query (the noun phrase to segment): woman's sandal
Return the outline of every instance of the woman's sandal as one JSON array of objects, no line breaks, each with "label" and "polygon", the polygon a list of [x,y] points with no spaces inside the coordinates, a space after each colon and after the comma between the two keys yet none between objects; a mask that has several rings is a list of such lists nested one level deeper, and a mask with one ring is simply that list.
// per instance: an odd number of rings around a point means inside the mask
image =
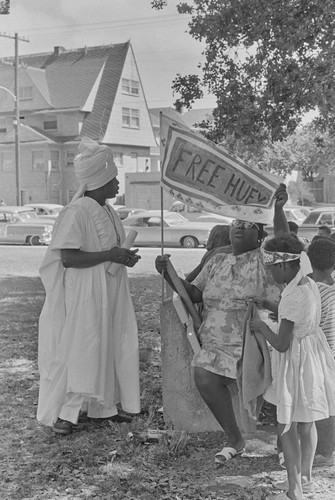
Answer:
[{"label": "woman's sandal", "polygon": [[64,435],[68,435],[72,433],[73,427],[74,424],[73,424],[70,422],[69,421],[58,418],[57,422],[53,425],[53,430],[56,434],[57,433]]},{"label": "woman's sandal", "polygon": [[245,447],[240,450],[236,450],[235,448],[231,447],[224,447],[220,452],[215,455],[215,463],[218,463],[223,464],[235,457],[240,455],[244,453],[245,451]]}]

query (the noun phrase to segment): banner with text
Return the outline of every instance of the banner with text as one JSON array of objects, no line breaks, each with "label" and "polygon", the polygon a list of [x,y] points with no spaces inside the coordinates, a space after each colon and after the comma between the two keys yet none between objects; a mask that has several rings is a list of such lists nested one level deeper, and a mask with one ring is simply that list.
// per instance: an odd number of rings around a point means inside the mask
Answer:
[{"label": "banner with text", "polygon": [[241,160],[192,131],[183,123],[182,118],[161,114],[160,134],[161,152],[162,187],[178,200],[206,211],[212,212],[239,219],[251,220],[255,222],[271,223],[273,218],[274,193],[282,179],[272,174],[250,167]]}]

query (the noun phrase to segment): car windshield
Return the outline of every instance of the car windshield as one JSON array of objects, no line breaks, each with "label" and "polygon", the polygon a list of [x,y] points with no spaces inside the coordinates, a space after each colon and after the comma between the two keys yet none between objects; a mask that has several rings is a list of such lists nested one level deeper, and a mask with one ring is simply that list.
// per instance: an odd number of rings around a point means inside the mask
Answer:
[{"label": "car windshield", "polygon": [[55,207],[50,209],[50,214],[54,215],[58,215],[60,212],[62,208],[63,207]]},{"label": "car windshield", "polygon": [[174,212],[171,212],[164,215],[164,219],[167,224],[171,226],[183,225],[184,224],[189,221],[186,219],[178,213]]},{"label": "car windshield", "polygon": [[306,215],[302,210],[298,209],[293,209],[292,212],[296,219],[302,221],[305,219]]},{"label": "car windshield", "polygon": [[317,221],[320,216],[320,212],[318,211],[316,212],[312,212],[305,218],[304,223],[316,224]]},{"label": "car windshield", "polygon": [[28,211],[21,211],[17,213],[18,217],[22,220],[27,220],[32,219],[37,217],[37,215],[35,211],[34,210]]},{"label": "car windshield", "polygon": [[302,207],[298,209],[304,214],[305,218],[311,211],[309,208],[306,207]]}]

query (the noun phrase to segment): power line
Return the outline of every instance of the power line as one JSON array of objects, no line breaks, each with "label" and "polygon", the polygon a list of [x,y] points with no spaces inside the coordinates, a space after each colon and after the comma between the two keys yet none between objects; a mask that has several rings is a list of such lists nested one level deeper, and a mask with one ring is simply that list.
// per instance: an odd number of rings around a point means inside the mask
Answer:
[{"label": "power line", "polygon": [[[101,27],[105,26],[105,29],[112,28],[121,28],[135,26],[140,26],[144,24],[166,24],[174,22],[185,22],[186,17],[190,18],[192,16],[186,15],[167,15],[158,18],[147,16],[142,18],[122,19],[115,21],[104,21],[92,23],[81,23],[69,25],[53,26],[34,28],[21,28],[21,31],[28,32],[32,35],[39,36],[38,31],[47,31],[49,35],[51,30],[58,30],[51,34],[63,33],[71,33],[76,32],[101,30]],[[82,28],[82,29],[73,31],[73,28]],[[72,29],[68,32],[63,29]],[[46,35],[41,32],[42,37]]]},{"label": "power line", "polygon": [[17,33],[16,32],[15,36],[5,33],[0,33],[0,37],[8,38],[13,40],[29,42],[30,40],[28,38],[24,37],[19,37]]},{"label": "power line", "polygon": [[[154,51],[155,50],[147,51],[139,51],[135,50],[135,54],[137,62],[142,64],[143,63],[148,63],[150,62],[155,63],[155,61],[162,59],[162,54],[168,54],[168,57],[164,56],[164,60],[171,60],[171,59],[175,60],[186,59],[188,55],[194,53],[195,49],[183,49],[182,46],[177,49],[162,49]],[[200,47],[199,55],[198,53],[197,56],[200,60],[203,56],[202,52],[202,48]],[[77,50],[78,48],[74,49],[70,48],[66,51]],[[156,57],[153,57],[150,55],[154,55]],[[178,57],[175,57],[177,53]],[[144,55],[144,58],[140,57]],[[147,56],[150,56],[148,59]]]}]

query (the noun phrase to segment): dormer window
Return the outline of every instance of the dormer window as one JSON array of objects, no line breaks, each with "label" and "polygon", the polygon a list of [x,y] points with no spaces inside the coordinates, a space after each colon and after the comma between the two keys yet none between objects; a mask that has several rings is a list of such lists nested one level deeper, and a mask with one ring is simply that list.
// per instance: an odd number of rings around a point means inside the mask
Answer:
[{"label": "dormer window", "polygon": [[137,96],[139,96],[139,81],[128,79],[122,78],[122,93],[125,94]]},{"label": "dormer window", "polygon": [[43,123],[43,125],[44,131],[48,131],[57,130],[57,119],[53,119],[49,120],[45,120]]},{"label": "dormer window", "polygon": [[33,98],[33,87],[31,86],[20,86],[19,89],[19,100],[32,100]]}]

